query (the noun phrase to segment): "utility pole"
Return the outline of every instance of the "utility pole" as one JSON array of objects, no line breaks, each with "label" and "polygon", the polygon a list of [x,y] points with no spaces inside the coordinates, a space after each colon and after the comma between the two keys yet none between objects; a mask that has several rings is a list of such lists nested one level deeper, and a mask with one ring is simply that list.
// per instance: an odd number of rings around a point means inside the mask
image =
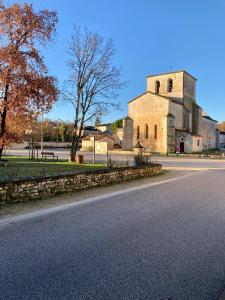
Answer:
[{"label": "utility pole", "polygon": [[95,164],[95,136],[93,136],[93,164]]},{"label": "utility pole", "polygon": [[41,154],[43,151],[43,113],[42,111],[41,118]]},{"label": "utility pole", "polygon": [[109,154],[108,149],[108,145],[107,143],[106,157],[106,165],[108,168],[109,164]]},{"label": "utility pole", "polygon": [[59,137],[59,131],[60,121],[59,123],[60,119],[58,119],[57,122],[57,147],[58,149]]}]

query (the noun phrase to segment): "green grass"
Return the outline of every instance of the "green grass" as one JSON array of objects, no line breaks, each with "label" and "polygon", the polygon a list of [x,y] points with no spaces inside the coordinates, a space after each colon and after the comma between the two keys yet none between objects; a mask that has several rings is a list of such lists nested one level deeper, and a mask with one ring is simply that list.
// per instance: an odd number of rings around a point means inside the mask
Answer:
[{"label": "green grass", "polygon": [[15,179],[27,177],[33,177],[64,173],[69,172],[81,171],[88,170],[96,170],[105,168],[105,165],[101,164],[96,164],[94,165],[89,163],[85,163],[80,165],[63,160],[56,161],[50,160],[30,160],[24,157],[17,157],[13,156],[7,157],[5,156],[1,158],[8,160],[8,166],[0,166],[0,181],[7,179]]}]

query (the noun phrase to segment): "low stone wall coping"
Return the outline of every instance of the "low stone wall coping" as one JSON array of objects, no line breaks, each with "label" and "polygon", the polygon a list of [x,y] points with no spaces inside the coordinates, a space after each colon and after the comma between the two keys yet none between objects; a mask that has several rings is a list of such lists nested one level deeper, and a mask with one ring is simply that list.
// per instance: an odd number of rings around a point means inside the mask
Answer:
[{"label": "low stone wall coping", "polygon": [[102,186],[139,178],[151,176],[158,174],[161,170],[161,164],[151,164],[151,165],[131,167],[114,168],[112,169],[107,168],[103,169],[71,172],[60,174],[51,175],[36,177],[29,177],[18,179],[0,181],[0,206],[6,203],[23,202],[30,200],[36,200],[66,193],[69,193],[94,187],[98,186]]},{"label": "low stone wall coping", "polygon": [[144,166],[132,166],[117,168],[105,168],[97,170],[88,170],[69,172],[60,173],[48,175],[36,176],[29,176],[20,178],[0,180],[0,186],[5,184],[8,183],[21,183],[25,181],[27,182],[31,182],[36,181],[36,182],[41,181],[44,179],[55,179],[67,177],[70,177],[74,175],[80,175],[99,174],[108,174],[113,171],[122,171],[138,169],[146,169],[150,167],[158,167],[162,165],[154,163]]}]

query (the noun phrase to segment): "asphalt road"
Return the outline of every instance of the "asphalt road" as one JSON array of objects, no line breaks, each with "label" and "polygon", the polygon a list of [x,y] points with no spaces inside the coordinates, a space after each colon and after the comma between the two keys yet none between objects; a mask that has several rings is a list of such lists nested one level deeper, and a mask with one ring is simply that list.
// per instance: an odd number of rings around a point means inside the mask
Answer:
[{"label": "asphalt road", "polygon": [[0,223],[0,299],[136,299],[210,300],[218,299],[225,287],[225,170],[218,169],[206,171],[196,171],[181,179],[153,186],[121,193],[90,201],[77,203],[72,207],[47,214],[25,219],[16,222]]},{"label": "asphalt road", "polygon": [[[225,158],[216,160],[217,159],[201,158],[187,158],[182,156],[178,157],[154,156],[153,159],[154,162],[158,162],[162,164],[164,168],[169,169],[180,169],[184,168],[191,169],[215,169],[219,168],[224,169],[225,167]],[[132,166],[133,162],[133,154],[128,154],[110,153],[111,157],[119,161],[128,161]],[[69,155],[69,150],[63,149],[54,149],[50,151],[52,151],[57,155],[58,155],[60,159],[68,159]],[[13,155],[24,156],[28,156],[28,150],[22,149],[15,149],[11,150],[7,150],[6,154]],[[92,162],[93,158],[93,154],[89,152],[79,152],[84,155],[84,160],[87,162]],[[96,163],[106,162],[106,155],[96,154]]]}]

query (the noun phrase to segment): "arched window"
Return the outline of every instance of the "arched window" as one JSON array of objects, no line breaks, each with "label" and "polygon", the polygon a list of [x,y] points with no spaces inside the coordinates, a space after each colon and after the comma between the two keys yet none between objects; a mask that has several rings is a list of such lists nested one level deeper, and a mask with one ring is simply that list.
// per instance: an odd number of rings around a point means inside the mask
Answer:
[{"label": "arched window", "polygon": [[157,139],[157,125],[155,125],[154,128],[154,139]]},{"label": "arched window", "polygon": [[169,79],[168,82],[168,84],[167,88],[168,92],[172,92],[173,90],[173,79]]},{"label": "arched window", "polygon": [[149,133],[149,128],[147,124],[145,126],[145,139],[148,139]]},{"label": "arched window", "polygon": [[137,140],[139,140],[140,136],[140,126],[138,124],[137,129]]},{"label": "arched window", "polygon": [[161,82],[157,81],[155,83],[155,94],[159,94],[160,88],[160,83]]}]

